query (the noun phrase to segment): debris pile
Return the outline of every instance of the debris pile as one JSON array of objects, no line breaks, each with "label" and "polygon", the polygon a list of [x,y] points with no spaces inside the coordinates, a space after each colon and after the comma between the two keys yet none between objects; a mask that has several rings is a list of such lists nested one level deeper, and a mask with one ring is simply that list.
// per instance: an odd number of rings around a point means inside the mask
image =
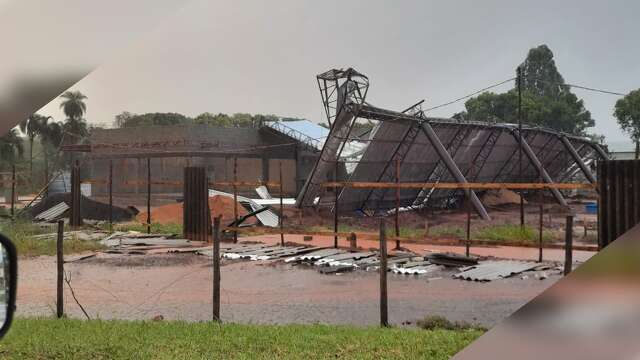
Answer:
[{"label": "debris pile", "polygon": [[[32,206],[28,209],[28,214],[33,218],[40,216],[46,211],[58,206],[62,203],[66,204],[68,208],[51,220],[49,216],[46,221],[51,221],[63,217],[68,217],[69,209],[71,206],[71,193],[57,193],[48,196]],[[110,206],[104,203],[96,201],[82,195],[81,202],[81,212],[83,219],[96,220],[100,220],[104,221],[109,220]],[[123,208],[112,206],[113,221],[128,221],[133,219],[137,212],[132,208]]]},{"label": "debris pile", "polygon": [[172,234],[147,234],[134,231],[116,232],[102,239],[100,243],[108,248],[105,253],[117,254],[143,255],[153,251],[166,252],[170,252],[174,249],[186,248],[190,248],[196,245],[204,245],[200,242],[193,242],[189,240],[177,238]]}]

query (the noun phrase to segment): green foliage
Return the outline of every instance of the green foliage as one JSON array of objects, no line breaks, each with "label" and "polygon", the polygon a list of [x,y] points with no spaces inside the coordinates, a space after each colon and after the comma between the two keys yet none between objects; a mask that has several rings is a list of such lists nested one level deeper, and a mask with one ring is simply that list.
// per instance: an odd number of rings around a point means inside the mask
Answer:
[{"label": "green foliage", "polygon": [[[176,234],[181,235],[183,232],[182,224],[167,224],[151,223],[151,233],[158,234]],[[113,231],[132,231],[145,232],[148,230],[145,224],[133,223],[117,223],[113,225]],[[98,226],[104,230],[109,230],[109,224],[102,224]]]},{"label": "green foliage", "polygon": [[429,229],[429,235],[436,237],[443,237],[462,238],[466,236],[465,230],[461,227],[453,226],[437,226]]},{"label": "green foliage", "polygon": [[427,330],[456,330],[456,331],[473,329],[475,330],[486,331],[486,329],[476,326],[471,325],[465,322],[454,322],[450,321],[444,317],[440,316],[429,316],[417,321],[416,324],[419,328]]},{"label": "green foliage", "polygon": [[345,359],[350,358],[367,359],[448,359],[482,334],[481,330],[429,330],[368,327],[313,325],[253,325],[171,322],[116,321],[18,318],[10,331],[0,344],[1,358],[18,359],[200,359]]},{"label": "green foliage", "polygon": [[86,112],[87,107],[85,101],[87,97],[79,91],[67,91],[60,96],[63,100],[60,105],[64,113],[67,118],[63,125],[63,131],[67,134],[65,142],[69,144],[80,143],[88,134],[87,122],[83,117]]},{"label": "green foliage", "polygon": [[[30,222],[22,221],[18,221],[14,222],[4,221],[0,222],[0,232],[12,240],[16,247],[18,255],[22,257],[28,257],[46,255],[56,255],[56,239],[34,239],[33,236],[36,235],[55,232],[55,228],[45,229]],[[89,241],[81,240],[74,237],[64,240],[63,247],[64,254],[70,254],[103,249],[105,247],[95,241]]]},{"label": "green foliage", "polygon": [[[565,84],[564,80],[556,68],[552,52],[545,44],[530,51],[522,66],[523,71],[522,92],[522,105],[523,123],[534,126],[540,126],[578,135],[586,135],[586,129],[595,125],[590,112],[585,108],[583,100],[577,98]],[[515,88],[501,94],[486,92],[465,102],[466,112],[455,114],[453,118],[492,122],[518,123],[518,98],[517,89]]]},{"label": "green foliage", "polygon": [[623,98],[618,100],[615,105],[615,109],[614,114],[622,130],[629,134],[633,141],[637,143],[640,142],[640,89],[631,92]]},{"label": "green foliage", "polygon": [[24,151],[24,147],[23,142],[18,133],[16,129],[12,129],[0,138],[0,160],[5,167],[10,164],[14,163],[17,159],[23,156]]},{"label": "green foliage", "polygon": [[[115,117],[114,125],[120,128],[145,126],[182,125],[201,124],[219,127],[232,127],[245,128],[258,127],[265,122],[270,121],[279,121],[278,117],[274,115],[267,115],[259,114],[253,115],[246,113],[236,113],[232,115],[221,113],[215,114],[207,112],[201,114],[193,118],[177,113],[157,113],[135,114],[125,111]],[[281,121],[293,121],[299,119],[291,118],[285,118]]]}]

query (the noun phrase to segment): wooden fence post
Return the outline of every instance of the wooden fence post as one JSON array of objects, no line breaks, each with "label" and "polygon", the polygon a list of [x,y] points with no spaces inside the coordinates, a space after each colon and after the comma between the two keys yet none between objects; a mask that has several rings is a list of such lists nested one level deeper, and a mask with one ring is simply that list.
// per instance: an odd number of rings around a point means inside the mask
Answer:
[{"label": "wooden fence post", "polygon": [[60,318],[64,316],[63,291],[63,278],[64,274],[63,255],[64,225],[64,220],[58,220],[57,227],[58,225],[57,232],[56,252],[57,260],[57,289],[56,312],[57,318]]},{"label": "wooden fence post", "polygon": [[151,234],[151,169],[150,158],[147,158],[147,233]]},{"label": "wooden fence post", "polygon": [[[234,183],[233,187],[234,211],[234,227],[237,227],[238,219],[238,212],[237,199],[238,201],[237,187],[236,182],[237,184],[237,159],[238,158],[234,157],[233,170],[233,179]],[[233,234],[234,243],[237,243],[238,239],[238,232],[234,229]]]},{"label": "wooden fence post", "polygon": [[573,215],[566,215],[565,239],[565,255],[564,274],[565,276],[569,274],[572,270],[572,264],[573,230]]},{"label": "wooden fence post", "polygon": [[284,237],[284,219],[283,198],[283,192],[282,165],[282,161],[280,161],[279,164],[279,182],[280,182],[279,186],[280,198],[279,202],[280,208],[280,222],[279,220],[280,230],[281,246],[285,246]]},{"label": "wooden fence post", "polygon": [[380,239],[380,322],[381,326],[385,327],[389,326],[388,319],[387,286],[387,255],[386,232],[386,228],[384,219],[380,219],[380,231],[379,235]]},{"label": "wooden fence post", "polygon": [[349,237],[350,249],[352,251],[356,251],[357,249],[357,241],[356,234],[352,232]]},{"label": "wooden fence post", "polygon": [[113,232],[113,193],[112,189],[113,185],[113,160],[110,160],[109,165],[109,174],[108,185],[109,207],[109,228],[110,232]]},{"label": "wooden fence post", "polygon": [[14,219],[15,211],[15,201],[16,195],[15,197],[16,179],[16,167],[14,163],[12,166],[12,172],[11,193],[11,202],[10,200],[11,206],[11,216],[12,220]]},{"label": "wooden fence post", "polygon": [[213,321],[220,322],[220,216],[215,216],[213,224],[213,292],[213,299],[212,303],[213,307]]}]

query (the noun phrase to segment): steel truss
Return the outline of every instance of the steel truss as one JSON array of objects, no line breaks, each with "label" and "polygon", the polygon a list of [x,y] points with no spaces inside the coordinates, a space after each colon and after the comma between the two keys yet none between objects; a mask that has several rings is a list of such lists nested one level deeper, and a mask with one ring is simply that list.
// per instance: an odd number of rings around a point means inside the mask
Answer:
[{"label": "steel truss", "polygon": [[[384,183],[394,182],[396,174],[396,164],[400,164],[400,176],[407,181],[419,181],[424,179],[424,183],[438,183],[446,180],[447,172],[459,183],[467,183],[483,177],[504,182],[516,182],[523,181],[514,172],[518,162],[516,158],[519,135],[516,126],[508,124],[497,124],[426,117],[417,104],[402,112],[393,111],[376,107],[366,102],[369,81],[367,77],[350,68],[346,70],[331,70],[319,75],[317,79],[330,131],[319,158],[297,199],[298,207],[313,205],[315,198],[323,195],[321,186],[337,168],[345,145],[350,141],[357,141],[365,145],[361,160],[350,175],[350,180]],[[546,167],[552,166],[558,179],[572,178],[581,171],[589,181],[594,182],[594,178],[588,167],[591,157],[608,158],[606,152],[590,140],[542,128],[524,127],[522,147],[527,161],[524,174],[540,176],[547,185],[555,183]],[[361,189],[353,188],[343,188],[337,199],[341,211],[362,211],[372,215],[394,208],[395,202],[390,199],[388,188]],[[433,206],[434,188],[417,190],[411,189],[402,192],[402,206],[418,207]],[[358,118],[379,121],[367,139],[351,138],[351,131]],[[483,219],[490,219],[488,214],[474,191],[469,191],[470,201]],[[458,154],[471,163],[462,172],[455,159]],[[550,188],[552,194],[560,204],[566,205],[565,199],[557,188]],[[442,131],[454,131],[454,136],[445,136],[448,142],[444,145],[441,136]],[[461,194],[458,190],[450,190],[447,202]],[[486,136],[478,140],[478,130],[489,132]],[[469,146],[478,146],[480,140],[479,149],[469,154]],[[505,132],[511,134],[516,142],[502,136]],[[389,124],[384,131],[378,131],[385,121]],[[557,151],[560,142],[566,151]],[[536,142],[536,151],[529,145]],[[592,150],[584,154],[583,148]],[[574,144],[581,145],[576,150]]]}]

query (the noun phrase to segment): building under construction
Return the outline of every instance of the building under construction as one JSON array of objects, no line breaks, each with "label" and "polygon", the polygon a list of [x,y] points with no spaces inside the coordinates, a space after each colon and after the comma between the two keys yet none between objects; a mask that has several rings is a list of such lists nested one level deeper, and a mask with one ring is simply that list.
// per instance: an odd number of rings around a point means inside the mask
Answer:
[{"label": "building under construction", "polygon": [[[151,191],[155,194],[182,194],[183,169],[188,166],[201,166],[207,168],[207,177],[212,181],[231,181],[235,178],[239,181],[279,181],[280,165],[282,169],[283,189],[286,196],[295,196],[303,186],[310,171],[313,167],[321,148],[321,143],[306,133],[320,130],[329,131],[316,124],[304,120],[268,123],[258,128],[227,128],[204,125],[186,126],[163,126],[110,129],[96,129],[92,130],[85,168],[86,177],[93,179],[107,179],[112,165],[113,177],[113,193],[119,196],[147,194],[146,179],[148,175],[147,161],[149,161],[151,177],[155,183]],[[106,196],[107,186],[103,183],[92,184],[92,195],[97,196]]]},{"label": "building under construction", "polygon": [[[382,214],[398,206],[405,208],[449,208],[460,204],[465,194],[463,190],[437,189],[433,187],[392,189],[388,188],[342,188],[336,197],[321,185],[337,173],[340,164],[345,164],[346,172],[344,178],[334,177],[337,181],[383,183],[397,182],[402,183],[492,183],[543,182],[547,184],[573,182],[595,182],[595,160],[608,158],[607,153],[596,143],[588,139],[541,128],[523,127],[521,133],[517,125],[478,122],[426,117],[420,102],[402,111],[394,111],[374,106],[366,101],[370,79],[351,68],[346,70],[331,70],[316,76],[327,118],[331,128],[317,162],[297,198],[297,205],[301,207],[314,205],[318,200],[331,206],[337,201],[339,212],[359,212],[370,215]],[[376,124],[366,136],[354,135],[352,130],[360,118],[372,121]],[[475,193],[471,189],[468,196],[478,214],[485,219],[489,219],[489,214]],[[550,192],[558,203],[567,206],[565,196],[560,189],[551,188]]]}]

